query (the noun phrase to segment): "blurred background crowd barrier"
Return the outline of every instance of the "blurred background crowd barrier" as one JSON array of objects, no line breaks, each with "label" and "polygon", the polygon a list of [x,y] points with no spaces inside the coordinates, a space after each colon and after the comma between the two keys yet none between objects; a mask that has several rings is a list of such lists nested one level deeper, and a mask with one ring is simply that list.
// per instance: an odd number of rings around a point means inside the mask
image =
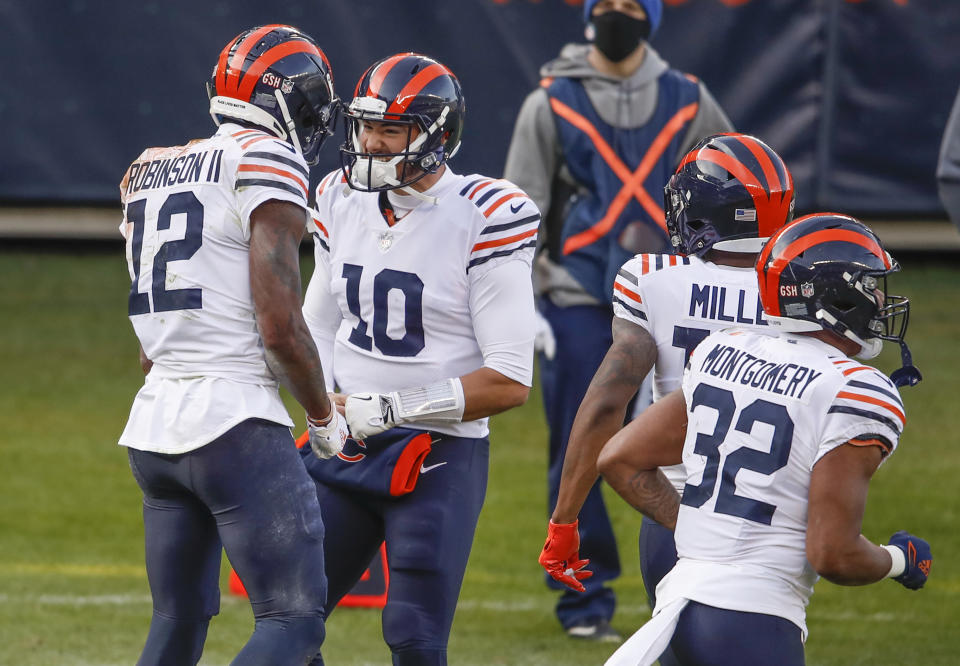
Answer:
[{"label": "blurred background crowd barrier", "polygon": [[[362,71],[376,59],[402,50],[421,51],[446,63],[462,80],[467,101],[465,142],[452,167],[462,173],[501,174],[514,119],[524,96],[538,84],[538,69],[567,42],[583,40],[582,0],[314,0],[310,2],[235,0],[175,0],[131,2],[82,0],[0,0],[2,82],[0,92],[0,236],[112,236],[119,220],[118,185],[126,166],[147,146],[174,144],[213,133],[203,86],[224,43],[244,29],[261,23],[290,23],[315,36],[331,60],[338,94],[348,100]],[[798,211],[833,210],[893,223],[906,240],[937,231],[949,233],[930,243],[960,242],[937,197],[935,170],[941,136],[960,81],[960,2],[937,0],[665,0],[664,19],[652,45],[675,67],[704,79],[738,129],[764,137],[785,159],[795,175]],[[328,145],[313,180],[338,166],[338,154]]]}]

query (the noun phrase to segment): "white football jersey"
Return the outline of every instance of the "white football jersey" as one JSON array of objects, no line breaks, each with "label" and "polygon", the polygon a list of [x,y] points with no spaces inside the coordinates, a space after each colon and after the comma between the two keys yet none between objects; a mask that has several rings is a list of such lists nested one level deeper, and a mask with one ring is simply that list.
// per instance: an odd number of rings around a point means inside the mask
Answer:
[{"label": "white football jersey", "polygon": [[[659,254],[640,254],[627,261],[620,270],[615,280],[613,291],[613,307],[615,316],[640,326],[649,332],[657,345],[657,355],[654,367],[654,401],[679,388],[686,363],[695,347],[712,332],[732,326],[766,329],[767,325],[759,299],[758,286],[755,269],[718,265],[693,256],[688,257]],[[661,469],[680,493],[686,480],[682,464]]]},{"label": "white football jersey", "polygon": [[814,464],[833,449],[846,443],[881,447],[885,454],[893,453],[905,424],[904,407],[895,385],[879,371],[847,357],[834,347],[811,337],[793,334],[729,329],[712,334],[695,350],[682,384],[689,417],[682,458],[688,475],[681,502],[675,535],[680,561],[657,588],[658,606],[664,589],[664,605],[679,596],[721,608],[776,615],[794,621],[806,636],[805,609],[817,577],[805,556],[809,485]]},{"label": "white football jersey", "polygon": [[[339,170],[327,175],[317,187],[317,211],[313,226],[317,266],[305,300],[304,315],[328,369],[326,348],[332,348],[332,382],[343,394],[364,391],[388,392],[460,376],[486,366],[528,386],[532,383],[533,303],[531,266],[541,214],[525,194],[508,181],[454,174],[449,167],[428,192],[438,203],[421,202],[394,225],[387,224],[382,208],[388,195],[351,191]],[[482,437],[489,431],[485,419],[435,427],[437,431],[467,437]],[[496,275],[514,274],[509,292],[484,290],[484,283]]]},{"label": "white football jersey", "polygon": [[276,379],[266,365],[265,354],[256,323],[249,276],[250,214],[258,205],[272,199],[291,202],[306,209],[309,178],[306,162],[289,144],[259,130],[224,123],[213,137],[176,147],[147,149],[129,168],[120,186],[125,218],[121,226],[132,284],[128,302],[129,316],[145,354],[155,364],[135,402],[120,444],[136,448],[176,454],[204,445],[244,419],[258,417],[293,426],[277,394]]}]

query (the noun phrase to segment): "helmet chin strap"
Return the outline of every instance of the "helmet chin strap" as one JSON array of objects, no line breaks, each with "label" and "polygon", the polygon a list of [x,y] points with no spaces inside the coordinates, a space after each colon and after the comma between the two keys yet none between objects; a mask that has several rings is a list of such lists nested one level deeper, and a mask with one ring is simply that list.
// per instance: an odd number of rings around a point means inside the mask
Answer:
[{"label": "helmet chin strap", "polygon": [[[897,387],[914,386],[922,380],[922,374],[912,363],[912,355],[905,341],[897,340],[900,346],[902,367],[891,373],[890,378]],[[877,356],[883,348],[883,340],[879,338],[871,338],[865,341],[848,329],[845,329],[842,335],[861,345],[861,351],[854,356],[867,361]],[[837,320],[824,310],[819,310],[816,315],[818,319],[822,319],[833,325],[837,325]]]},{"label": "helmet chin strap", "polygon": [[296,129],[295,124],[289,112],[288,107],[282,94],[279,89],[275,89],[274,93],[279,105],[280,110],[286,124],[287,133],[293,146],[299,155],[303,156],[303,151]]}]

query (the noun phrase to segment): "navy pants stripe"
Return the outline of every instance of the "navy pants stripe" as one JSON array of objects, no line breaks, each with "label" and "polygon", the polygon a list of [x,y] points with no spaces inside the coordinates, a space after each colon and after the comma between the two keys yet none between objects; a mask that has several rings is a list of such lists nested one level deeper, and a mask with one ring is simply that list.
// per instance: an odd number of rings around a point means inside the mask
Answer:
[{"label": "navy pants stripe", "polygon": [[728,610],[691,601],[682,612],[670,646],[679,664],[686,666],[714,666],[720,664],[735,664],[739,666],[803,666],[805,662],[800,628],[789,620],[777,616]]},{"label": "navy pants stripe", "polygon": [[154,618],[140,664],[194,664],[198,661],[209,618],[218,612],[221,545],[246,587],[255,617],[255,631],[233,664],[303,663],[319,650],[324,636],[323,606],[326,598],[322,541],[324,529],[312,479],[306,473],[288,427],[252,418],[240,424],[209,444],[182,455],[167,455],[128,449],[131,468],[144,494],[143,510],[147,572],[154,604]]},{"label": "navy pants stripe", "polygon": [[[443,666],[446,662],[447,643],[462,582],[486,490],[489,459],[488,438],[473,439],[434,434],[437,440],[422,465],[428,470],[421,474],[414,490],[406,495],[394,498],[340,488],[317,481],[317,490],[327,531],[324,547],[329,591],[327,609],[328,615],[343,596],[349,592],[365,570],[381,542],[386,541],[389,580],[388,599],[382,615],[383,635],[392,652],[393,663],[402,666]],[[308,470],[322,463],[310,455],[304,455]]]},{"label": "navy pants stripe", "polygon": [[[555,359],[549,360],[540,355],[540,378],[549,433],[548,514],[552,512],[556,504],[565,452],[575,416],[590,383],[612,342],[612,312],[608,306],[577,306],[561,308],[542,298],[538,307],[551,326],[557,343]],[[551,588],[564,590],[556,606],[557,617],[565,628],[586,620],[610,619],[614,612],[616,600],[613,590],[604,584],[620,576],[620,564],[616,541],[598,481],[591,490],[580,513],[580,557],[589,559],[593,577],[582,581],[586,589],[584,593],[573,592],[548,576],[544,578]]]}]

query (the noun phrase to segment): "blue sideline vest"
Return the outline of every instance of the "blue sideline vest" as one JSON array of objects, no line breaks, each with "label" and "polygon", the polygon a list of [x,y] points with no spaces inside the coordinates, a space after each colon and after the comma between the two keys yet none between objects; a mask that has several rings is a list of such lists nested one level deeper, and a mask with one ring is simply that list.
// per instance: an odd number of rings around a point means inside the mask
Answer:
[{"label": "blue sideline vest", "polygon": [[[674,253],[666,233],[631,193],[629,202],[606,233],[584,246],[551,258],[565,267],[586,291],[604,303],[609,303],[615,277],[622,264],[638,252]],[[603,121],[594,109],[582,84],[577,79],[557,78],[546,87],[548,95],[566,105],[589,122],[632,173],[637,169],[656,138],[678,111],[699,101],[699,86],[680,72],[668,69],[657,81],[658,97],[656,109],[646,125],[631,129],[615,128]],[[572,237],[586,232],[604,217],[624,183],[603,158],[590,136],[557,113],[554,109],[564,160],[573,178],[588,191],[573,203],[562,225],[561,247]],[[675,169],[674,160],[690,122],[686,120],[671,136],[643,183],[643,188],[662,211],[663,188]],[[626,232],[633,236],[633,241],[623,238]],[[641,228],[626,229],[637,222]],[[637,238],[642,239],[642,248],[636,245]]]}]

